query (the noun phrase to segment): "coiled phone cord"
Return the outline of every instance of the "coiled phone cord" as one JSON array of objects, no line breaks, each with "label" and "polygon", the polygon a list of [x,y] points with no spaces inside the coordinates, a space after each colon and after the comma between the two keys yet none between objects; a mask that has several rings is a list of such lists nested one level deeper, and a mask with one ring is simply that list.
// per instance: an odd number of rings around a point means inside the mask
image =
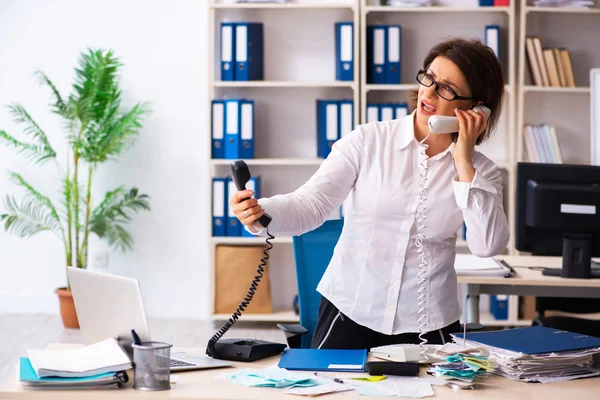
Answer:
[{"label": "coiled phone cord", "polygon": [[274,247],[270,241],[275,238],[269,233],[268,228],[265,228],[267,235],[266,242],[268,246],[263,249],[264,257],[260,259],[260,263],[257,268],[257,274],[251,284],[246,295],[244,297],[232,315],[214,335],[209,341],[207,345],[206,352],[208,356],[213,357],[216,343],[235,323],[241,316],[251,301],[263,276],[267,262],[270,256],[268,252]]},{"label": "coiled phone cord", "polygon": [[420,352],[421,360],[427,361],[428,357],[426,355],[427,349],[425,346],[428,342],[425,336],[428,330],[427,279],[427,264],[428,253],[424,245],[425,237],[423,231],[426,227],[424,222],[426,218],[425,212],[428,208],[425,204],[426,200],[428,161],[429,157],[426,153],[429,146],[424,143],[428,138],[429,134],[419,143],[422,146],[420,166],[420,172],[418,197],[418,202],[416,210],[417,233],[415,243],[420,261],[418,265],[417,279],[418,297],[418,313],[419,335],[421,351]]}]

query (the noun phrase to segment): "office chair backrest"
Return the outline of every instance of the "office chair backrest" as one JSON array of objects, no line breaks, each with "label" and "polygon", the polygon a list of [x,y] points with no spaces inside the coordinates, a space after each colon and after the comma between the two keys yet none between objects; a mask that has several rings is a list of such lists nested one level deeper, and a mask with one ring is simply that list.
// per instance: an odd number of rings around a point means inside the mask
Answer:
[{"label": "office chair backrest", "polygon": [[329,220],[314,230],[293,238],[294,258],[295,258],[300,316],[300,324],[307,329],[308,333],[302,335],[301,348],[310,348],[312,337],[316,324],[321,296],[316,290],[317,286],[331,259],[343,227],[343,220]]}]

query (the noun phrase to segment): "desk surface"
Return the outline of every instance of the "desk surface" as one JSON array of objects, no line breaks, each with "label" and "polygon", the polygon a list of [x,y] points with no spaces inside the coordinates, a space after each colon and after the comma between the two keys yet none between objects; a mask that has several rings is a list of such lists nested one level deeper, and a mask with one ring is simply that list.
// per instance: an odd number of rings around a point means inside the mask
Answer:
[{"label": "desk surface", "polygon": [[[179,380],[169,391],[155,392],[145,392],[132,389],[130,381],[127,388],[116,390],[78,391],[24,391],[13,376],[0,387],[0,400],[9,399],[72,399],[76,398],[97,399],[120,399],[134,398],[138,399],[175,398],[231,400],[270,400],[283,399],[292,400],[309,399],[305,396],[294,396],[285,394],[283,389],[263,388],[252,388],[236,386],[229,380],[213,379],[217,375],[234,369],[232,368],[179,373]],[[518,400],[522,399],[563,400],[576,396],[577,400],[598,399],[600,388],[600,378],[594,378],[549,384],[539,384],[515,382],[499,376],[491,376],[477,390],[467,391],[455,391],[447,387],[433,386],[435,396],[431,399],[485,399]],[[319,396],[319,399],[364,400],[369,398],[359,394],[355,391]],[[249,364],[237,362],[235,368],[262,368],[276,364],[280,357],[274,357]],[[71,348],[75,345],[53,345],[49,348]],[[203,353],[203,349],[176,349],[186,351]],[[420,375],[426,376],[424,367]]]},{"label": "desk surface", "polygon": [[527,268],[518,268],[521,267],[543,267],[562,268],[562,257],[556,257],[516,256],[499,256],[498,258],[506,261],[509,265],[515,269],[517,275],[511,278],[497,277],[465,276],[458,276],[458,283],[471,284],[482,284],[520,286],[540,286],[563,287],[581,287],[600,288],[600,279],[567,279],[559,277],[549,276],[544,276],[541,271]]}]

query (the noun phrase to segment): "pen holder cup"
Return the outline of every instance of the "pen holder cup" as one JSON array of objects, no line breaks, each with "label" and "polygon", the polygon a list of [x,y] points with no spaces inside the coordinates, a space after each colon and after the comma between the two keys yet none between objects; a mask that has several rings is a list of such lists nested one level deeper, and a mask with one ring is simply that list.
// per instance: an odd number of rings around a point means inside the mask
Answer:
[{"label": "pen holder cup", "polygon": [[170,355],[172,344],[161,342],[147,341],[149,342],[143,342],[139,345],[133,343],[134,354],[133,358],[134,364],[134,382],[133,389],[152,391],[165,390],[170,390]]}]

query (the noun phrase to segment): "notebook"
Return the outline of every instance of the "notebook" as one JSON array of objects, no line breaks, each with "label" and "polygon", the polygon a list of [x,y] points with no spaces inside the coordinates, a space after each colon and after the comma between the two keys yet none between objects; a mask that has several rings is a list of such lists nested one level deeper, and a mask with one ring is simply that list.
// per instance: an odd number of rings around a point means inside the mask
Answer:
[{"label": "notebook", "polygon": [[348,372],[364,372],[367,355],[367,350],[345,350],[323,349],[286,349],[282,355],[278,367],[290,370],[317,371]]},{"label": "notebook", "polygon": [[[526,354],[537,354],[566,351],[572,351],[593,348],[600,348],[600,338],[570,332],[541,326],[533,326],[529,327],[485,332],[475,332],[467,333],[467,340],[498,348]],[[454,334],[453,336],[462,340],[463,334]]]},{"label": "notebook", "polygon": [[130,369],[131,363],[129,357],[118,343],[115,338],[110,338],[103,341],[80,348],[65,350],[27,350],[29,360],[37,376],[42,377],[56,376],[61,377],[85,377],[93,375]]}]

